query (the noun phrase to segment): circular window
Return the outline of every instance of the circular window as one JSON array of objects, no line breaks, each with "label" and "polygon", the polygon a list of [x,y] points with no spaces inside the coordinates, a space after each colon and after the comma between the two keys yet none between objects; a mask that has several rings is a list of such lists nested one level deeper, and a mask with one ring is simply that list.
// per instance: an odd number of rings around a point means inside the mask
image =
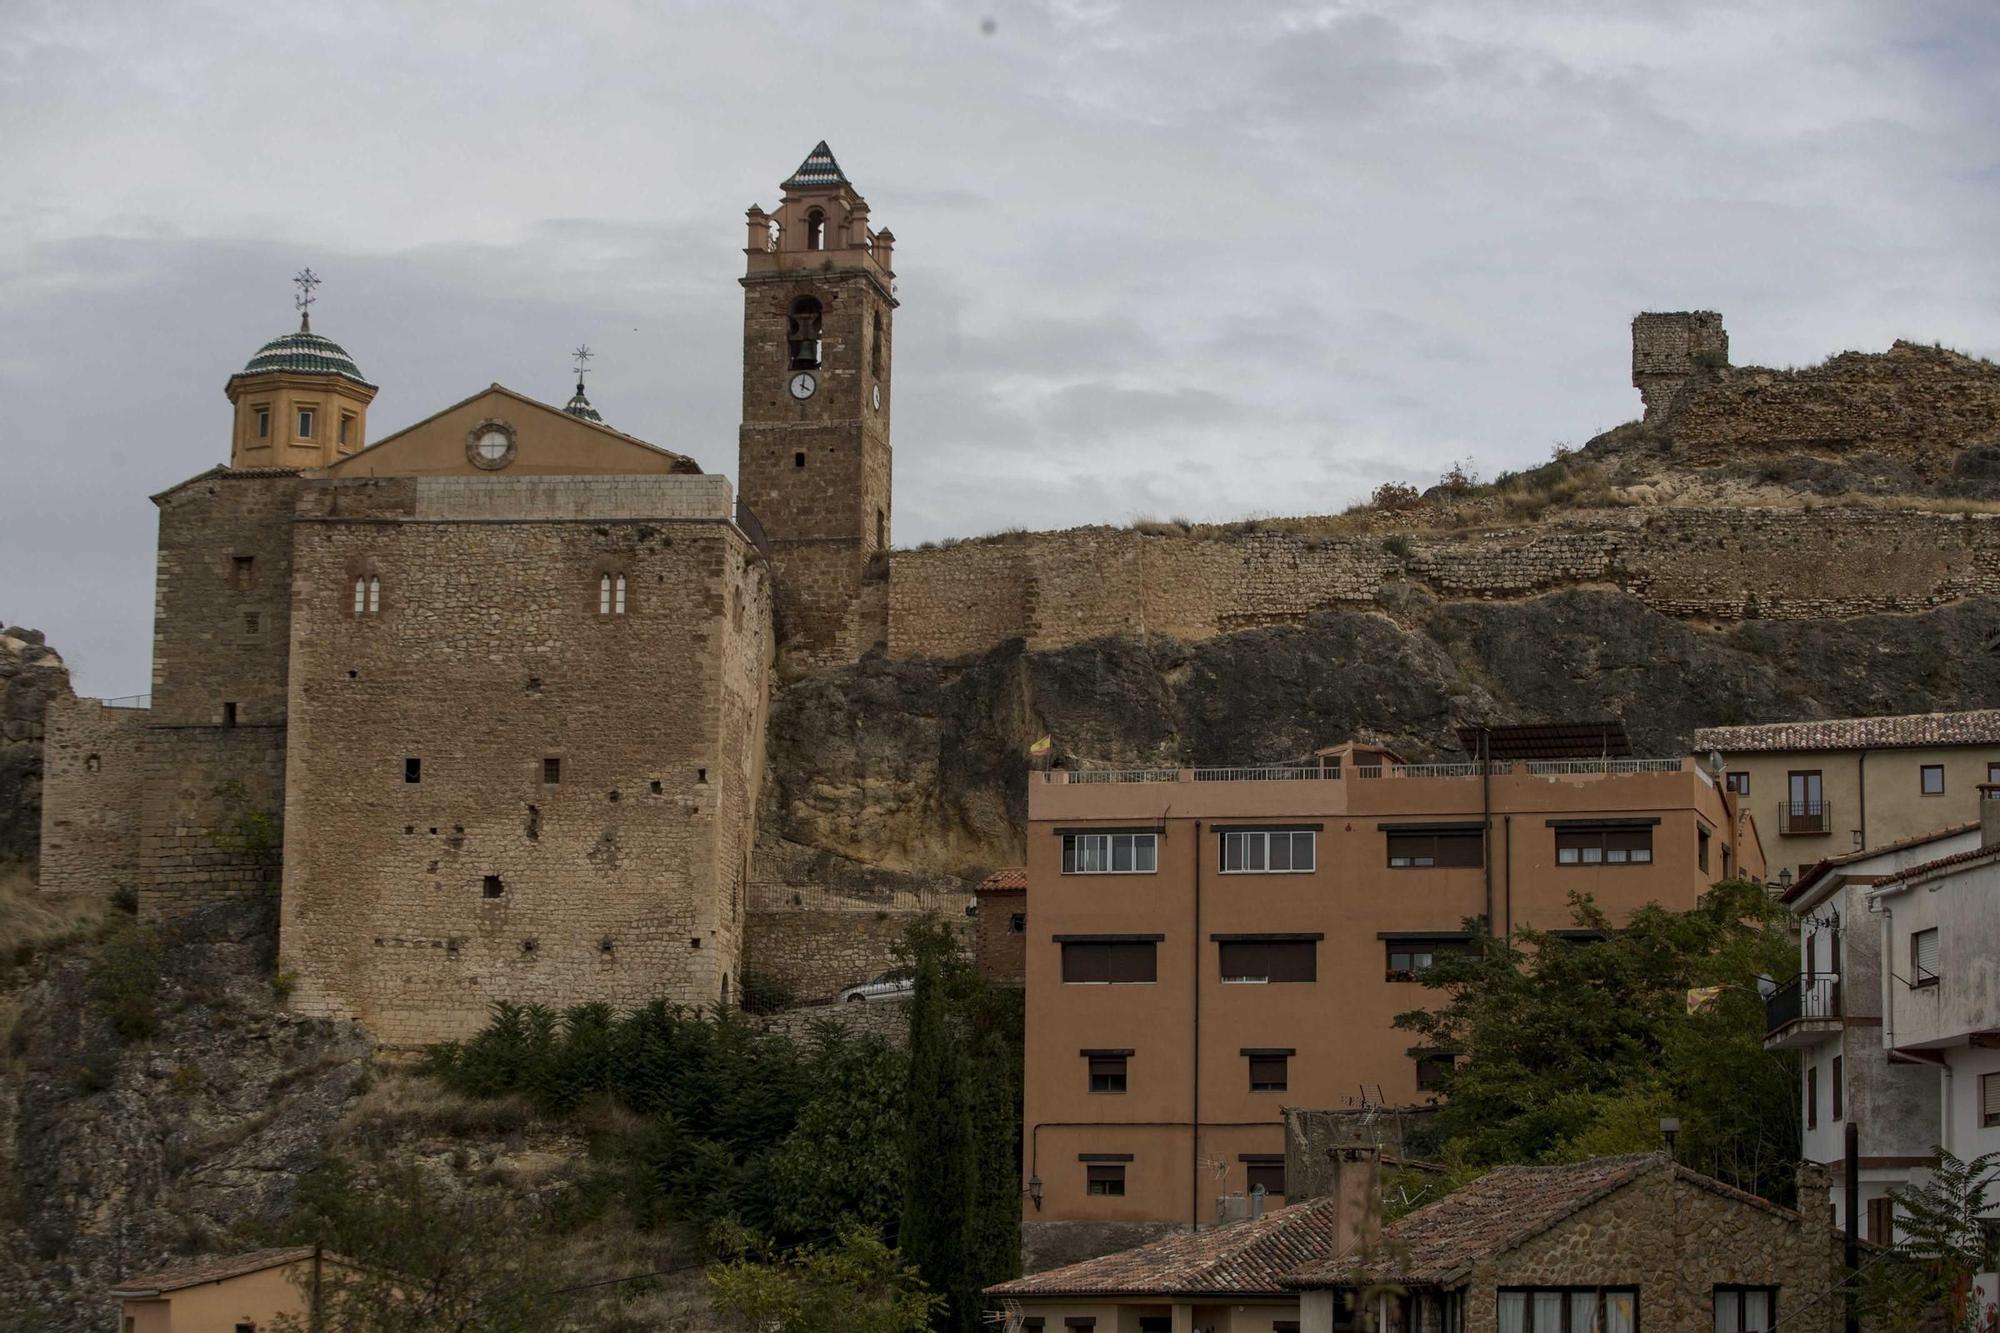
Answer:
[{"label": "circular window", "polygon": [[514,460],[517,450],[515,431],[508,423],[498,420],[487,420],[474,427],[467,435],[467,456],[470,462],[483,469],[493,470],[503,468]]}]

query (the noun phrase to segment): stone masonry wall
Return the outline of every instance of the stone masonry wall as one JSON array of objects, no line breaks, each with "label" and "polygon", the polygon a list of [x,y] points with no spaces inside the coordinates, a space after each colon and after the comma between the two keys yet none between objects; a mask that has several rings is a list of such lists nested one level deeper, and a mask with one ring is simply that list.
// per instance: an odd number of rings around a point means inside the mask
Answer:
[{"label": "stone masonry wall", "polygon": [[67,667],[60,655],[46,644],[41,631],[0,622],[0,704],[0,859],[34,860],[41,840],[44,815],[43,755],[45,709],[58,701],[73,698]]},{"label": "stone masonry wall", "polygon": [[1464,1333],[1496,1333],[1496,1295],[1498,1287],[1632,1285],[1640,1287],[1639,1329],[1709,1329],[1714,1285],[1777,1286],[1779,1326],[1804,1332],[1831,1333],[1841,1327],[1842,1303],[1826,1298],[1835,1277],[1839,1246],[1833,1231],[1773,1206],[1721,1194],[1673,1176],[1663,1165],[1513,1250],[1479,1265],[1467,1290]]},{"label": "stone masonry wall", "polygon": [[[314,483],[300,507],[281,958],[299,979],[292,1006],[309,1014],[358,1017],[390,1045],[464,1036],[484,1024],[491,1002],[713,1002],[740,976],[741,885],[760,765],[770,624],[764,566],[735,527],[719,521],[503,519],[492,505],[480,519],[417,519],[420,491],[406,480]],[[355,616],[349,591],[357,570],[382,578],[381,611]],[[625,576],[625,613],[600,612],[600,578]]]},{"label": "stone masonry wall", "polygon": [[830,998],[843,986],[872,978],[897,964],[897,951],[911,925],[931,913],[958,935],[965,950],[971,951],[973,922],[965,910],[974,902],[970,884],[947,875],[891,872],[799,844],[779,842],[757,848],[749,900],[745,968],[784,985],[805,1002]]},{"label": "stone masonry wall", "polygon": [[39,888],[51,893],[107,893],[122,887],[138,888],[140,829],[149,711],[143,708],[109,707],[97,700],[60,697],[49,700],[45,715],[44,764],[44,803]]},{"label": "stone masonry wall", "polygon": [[1582,585],[1616,585],[1668,615],[1719,620],[1836,618],[1883,612],[1914,612],[2000,589],[2000,516],[1841,506],[1816,510],[1635,510],[1592,524],[1551,524],[1462,535],[1412,534],[1402,555],[1378,537],[1318,537],[1268,531],[1213,536],[1163,535],[1107,527],[1022,535],[893,555],[889,593],[889,648],[895,658],[948,658],[979,652],[1016,636],[1040,650],[1114,634],[1162,634],[1193,641],[1247,628],[1296,622],[1312,611],[1373,606],[1386,585],[1408,580],[1449,598],[1515,599]]}]

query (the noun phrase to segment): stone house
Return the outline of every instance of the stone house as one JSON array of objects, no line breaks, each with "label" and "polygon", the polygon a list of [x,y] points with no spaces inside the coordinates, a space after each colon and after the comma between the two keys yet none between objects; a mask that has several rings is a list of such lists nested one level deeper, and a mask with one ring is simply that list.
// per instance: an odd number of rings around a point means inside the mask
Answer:
[{"label": "stone house", "polygon": [[1372,1226],[1367,1173],[1355,1172],[1340,1193],[1292,1205],[1259,1218],[1161,1238],[1140,1247],[997,1285],[987,1292],[1001,1307],[1007,1331],[1098,1328],[1106,1333],[1514,1333],[1637,1333],[1644,1329],[1752,1332],[1838,1329],[1843,1312],[1835,1288],[1839,1270],[1838,1238],[1819,1216],[1802,1216],[1649,1153],[1552,1166],[1502,1168],[1383,1227]]},{"label": "stone house", "polygon": [[992,871],[975,889],[974,959],[978,974],[985,980],[1018,986],[1024,983],[1026,960],[1027,903],[1027,876],[1025,867],[1008,867]]},{"label": "stone house", "polygon": [[1662,1154],[1643,1154],[1552,1166],[1502,1168],[1382,1228],[1372,1243],[1302,1265],[1286,1281],[1301,1294],[1299,1328],[1305,1333],[1339,1333],[1360,1328],[1358,1313],[1372,1312],[1382,1333],[1565,1333],[1577,1329],[1630,1333],[1640,1330],[1836,1330],[1844,1313],[1834,1293],[1840,1251],[1831,1227],[1672,1163]]}]

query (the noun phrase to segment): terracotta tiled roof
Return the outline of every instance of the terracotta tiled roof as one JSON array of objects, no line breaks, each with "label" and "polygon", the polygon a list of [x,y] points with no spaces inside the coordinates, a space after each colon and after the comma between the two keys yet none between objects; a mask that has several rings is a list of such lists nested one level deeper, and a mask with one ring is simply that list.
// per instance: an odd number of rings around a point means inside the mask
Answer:
[{"label": "terracotta tiled roof", "polygon": [[[260,1250],[232,1256],[218,1257],[183,1266],[135,1276],[120,1281],[112,1290],[114,1296],[152,1295],[259,1272],[311,1258],[314,1252],[312,1245]],[[331,1262],[334,1256],[324,1255]]]},{"label": "terracotta tiled roof", "polygon": [[1804,751],[2000,743],[2000,708],[1960,712],[1835,719],[1707,728],[1696,730],[1693,749],[1698,752]]},{"label": "terracotta tiled roof", "polygon": [[1304,1264],[1325,1258],[1335,1242],[1338,1200],[1327,1197],[1275,1210],[1263,1218],[1232,1223],[1197,1232],[1180,1232],[1128,1250],[988,1287],[986,1292],[1004,1298],[1083,1296],[1242,1296],[1279,1294],[1282,1277]]},{"label": "terracotta tiled roof", "polygon": [[1025,891],[1027,887],[1026,871],[1024,867],[1007,867],[993,871],[978,886],[979,892],[1014,892]]},{"label": "terracotta tiled roof", "polygon": [[1877,846],[1826,858],[1814,864],[1782,895],[1780,901],[1789,903],[1798,899],[1813,885],[1823,879],[1835,869],[1874,857],[1926,843],[1964,834],[1980,827],[1976,820],[1914,835]]},{"label": "terracotta tiled roof", "polygon": [[1981,860],[2000,856],[2000,847],[1981,846],[1914,865],[1876,880],[1874,888],[1878,890],[1884,887],[1904,883],[1937,871],[1970,864]]}]

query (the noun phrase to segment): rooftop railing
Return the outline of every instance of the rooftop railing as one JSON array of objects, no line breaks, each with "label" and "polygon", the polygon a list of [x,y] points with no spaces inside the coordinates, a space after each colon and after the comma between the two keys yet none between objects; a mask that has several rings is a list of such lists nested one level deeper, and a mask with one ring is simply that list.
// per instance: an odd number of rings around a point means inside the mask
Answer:
[{"label": "rooftop railing", "polygon": [[99,700],[102,707],[125,709],[149,709],[151,705],[151,694],[139,694]]},{"label": "rooftop railing", "polygon": [[1199,782],[1300,781],[1426,779],[1473,779],[1482,775],[1551,777],[1668,774],[1698,770],[1691,761],[1671,758],[1493,762],[1483,767],[1477,762],[1359,766],[1348,769],[1310,765],[1223,766],[1190,768],[1056,769],[1037,774],[1043,783],[1106,784]]},{"label": "rooftop railing", "polygon": [[1797,976],[1782,984],[1765,1000],[1767,1035],[1774,1038],[1790,1025],[1804,1021],[1839,1019],[1842,1013],[1839,977],[1817,974]]}]

